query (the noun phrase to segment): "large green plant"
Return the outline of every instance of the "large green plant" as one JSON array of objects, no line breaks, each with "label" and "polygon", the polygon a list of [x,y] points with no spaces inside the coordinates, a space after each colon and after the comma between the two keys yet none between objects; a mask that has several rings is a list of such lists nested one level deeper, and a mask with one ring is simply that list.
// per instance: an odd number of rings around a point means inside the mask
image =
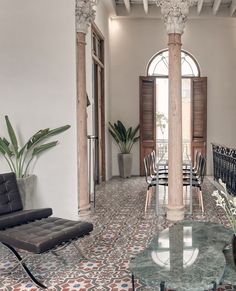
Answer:
[{"label": "large green plant", "polygon": [[134,143],[138,141],[139,137],[140,136],[136,136],[137,133],[139,129],[139,125],[133,129],[134,128],[130,127],[127,130],[125,127],[122,122],[118,120],[116,124],[115,122],[113,126],[109,121],[109,131],[112,136],[116,142],[119,148],[121,153],[130,153]]},{"label": "large green plant", "polygon": [[9,116],[5,116],[6,125],[9,137],[9,141],[6,137],[0,137],[0,153],[5,159],[9,166],[11,171],[15,173],[17,178],[22,178],[28,176],[28,170],[30,165],[34,158],[38,157],[41,153],[57,145],[58,141],[54,141],[46,143],[45,142],[48,138],[61,133],[70,128],[70,125],[67,125],[53,129],[45,128],[47,129],[42,129],[35,133],[27,142],[23,147],[19,148],[19,143],[17,137],[8,117]]}]

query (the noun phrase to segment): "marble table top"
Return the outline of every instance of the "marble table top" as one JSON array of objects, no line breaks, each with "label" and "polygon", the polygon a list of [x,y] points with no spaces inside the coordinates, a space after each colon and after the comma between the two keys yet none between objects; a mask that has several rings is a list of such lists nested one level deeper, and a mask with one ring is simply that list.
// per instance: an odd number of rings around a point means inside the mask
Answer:
[{"label": "marble table top", "polygon": [[130,263],[130,268],[135,278],[139,278],[144,283],[149,286],[159,286],[163,280],[165,283],[165,287],[181,291],[196,291],[209,289],[213,286],[212,282],[219,284],[223,280],[228,283],[232,283],[232,279],[236,277],[236,271],[233,264],[227,263],[226,259],[230,261],[231,257],[230,249],[228,252],[228,258],[224,255],[223,250],[226,246],[230,244],[232,239],[232,230],[226,229],[223,225],[207,222],[183,221],[159,233],[158,236],[154,237],[149,246],[141,253],[136,256]]}]

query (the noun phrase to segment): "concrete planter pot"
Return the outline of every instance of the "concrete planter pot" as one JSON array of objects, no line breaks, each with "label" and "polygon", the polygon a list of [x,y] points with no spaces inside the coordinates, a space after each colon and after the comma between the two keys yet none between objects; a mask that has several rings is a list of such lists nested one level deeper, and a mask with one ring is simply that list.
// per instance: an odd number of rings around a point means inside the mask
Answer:
[{"label": "concrete planter pot", "polygon": [[131,176],[132,162],[132,153],[126,154],[119,153],[118,156],[118,161],[120,177],[125,178],[129,178]]},{"label": "concrete planter pot", "polygon": [[35,191],[36,183],[36,176],[34,175],[29,175],[28,177],[24,178],[17,178],[17,182],[23,205],[23,209],[32,209],[33,207],[33,199]]}]

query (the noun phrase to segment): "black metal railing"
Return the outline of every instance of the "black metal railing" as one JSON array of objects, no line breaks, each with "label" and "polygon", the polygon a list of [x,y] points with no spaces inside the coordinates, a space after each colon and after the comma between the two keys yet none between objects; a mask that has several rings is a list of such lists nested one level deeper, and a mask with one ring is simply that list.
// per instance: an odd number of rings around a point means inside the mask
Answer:
[{"label": "black metal railing", "polygon": [[225,183],[227,188],[228,192],[234,196],[236,196],[236,149],[231,148],[224,146],[212,143],[213,157],[213,161],[214,179],[218,181],[220,179]]}]

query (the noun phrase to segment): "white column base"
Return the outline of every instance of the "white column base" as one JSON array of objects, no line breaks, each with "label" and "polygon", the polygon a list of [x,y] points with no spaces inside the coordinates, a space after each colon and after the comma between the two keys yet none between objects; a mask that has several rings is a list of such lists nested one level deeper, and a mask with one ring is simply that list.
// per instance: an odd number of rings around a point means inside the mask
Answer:
[{"label": "white column base", "polygon": [[167,220],[174,221],[180,221],[184,219],[184,213],[185,211],[184,206],[176,206],[170,207],[172,206],[168,206],[167,209]]}]

